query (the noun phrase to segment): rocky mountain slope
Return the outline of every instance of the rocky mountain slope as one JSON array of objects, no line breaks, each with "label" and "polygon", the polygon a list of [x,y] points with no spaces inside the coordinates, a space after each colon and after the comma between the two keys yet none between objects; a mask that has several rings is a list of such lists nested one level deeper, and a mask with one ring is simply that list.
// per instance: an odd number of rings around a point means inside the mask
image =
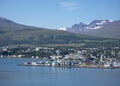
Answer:
[{"label": "rocky mountain slope", "polygon": [[89,24],[85,24],[80,22],[79,24],[75,24],[71,27],[70,28],[66,28],[66,31],[74,33],[84,34],[87,35],[98,37],[112,38],[116,38],[120,39],[120,20],[113,21],[111,20],[95,20]]}]

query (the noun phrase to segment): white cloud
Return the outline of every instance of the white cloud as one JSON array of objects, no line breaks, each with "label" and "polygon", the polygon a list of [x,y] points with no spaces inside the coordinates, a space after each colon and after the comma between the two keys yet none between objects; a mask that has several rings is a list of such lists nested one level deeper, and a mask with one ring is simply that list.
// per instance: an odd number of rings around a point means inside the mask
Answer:
[{"label": "white cloud", "polygon": [[68,10],[76,10],[80,8],[78,3],[76,2],[62,2],[60,3],[61,7],[62,7]]}]

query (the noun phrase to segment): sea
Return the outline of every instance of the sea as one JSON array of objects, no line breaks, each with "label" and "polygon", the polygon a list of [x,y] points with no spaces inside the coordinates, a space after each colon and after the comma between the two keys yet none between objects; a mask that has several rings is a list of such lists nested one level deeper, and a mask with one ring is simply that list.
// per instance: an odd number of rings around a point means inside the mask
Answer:
[{"label": "sea", "polygon": [[32,62],[33,61],[38,62],[41,60],[37,59],[19,58],[0,58],[0,86],[120,86],[120,69],[104,69],[86,68],[71,68],[53,67],[48,67],[30,66],[20,66],[17,64],[23,64],[24,62],[28,62],[28,61]]}]

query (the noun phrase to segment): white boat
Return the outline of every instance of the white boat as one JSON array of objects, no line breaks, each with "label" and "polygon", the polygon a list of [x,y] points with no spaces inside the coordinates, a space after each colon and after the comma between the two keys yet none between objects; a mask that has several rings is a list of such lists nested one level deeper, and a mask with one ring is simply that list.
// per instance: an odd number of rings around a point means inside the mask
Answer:
[{"label": "white boat", "polygon": [[35,62],[26,62],[22,65],[39,65]]}]

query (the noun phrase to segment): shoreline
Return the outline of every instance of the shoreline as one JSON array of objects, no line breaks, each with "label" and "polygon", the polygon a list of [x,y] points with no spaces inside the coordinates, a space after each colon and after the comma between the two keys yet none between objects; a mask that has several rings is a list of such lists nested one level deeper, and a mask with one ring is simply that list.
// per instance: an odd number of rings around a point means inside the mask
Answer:
[{"label": "shoreline", "polygon": [[68,68],[88,68],[101,69],[119,69],[120,67],[88,67],[82,66],[84,67],[78,66],[56,66],[48,65],[44,65],[36,64],[38,65],[26,64],[18,64],[18,66],[32,66],[45,67],[55,67]]}]

